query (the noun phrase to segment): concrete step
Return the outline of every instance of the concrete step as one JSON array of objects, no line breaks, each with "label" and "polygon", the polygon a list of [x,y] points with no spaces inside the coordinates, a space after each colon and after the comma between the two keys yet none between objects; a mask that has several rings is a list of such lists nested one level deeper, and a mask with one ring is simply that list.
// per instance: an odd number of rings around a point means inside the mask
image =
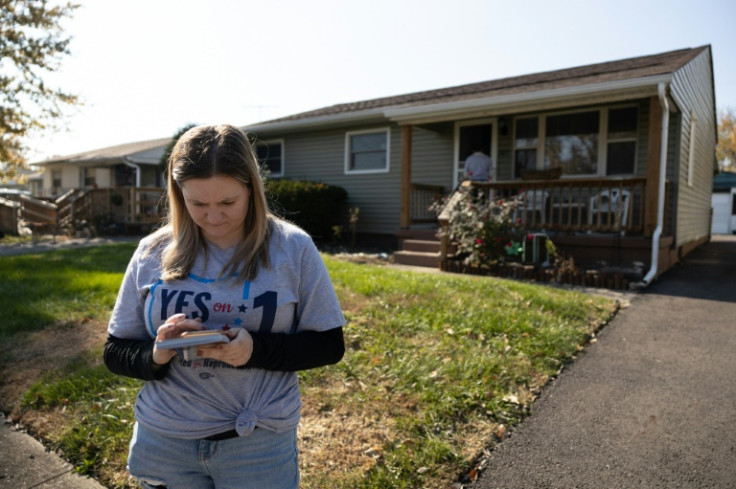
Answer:
[{"label": "concrete step", "polygon": [[395,263],[399,264],[424,267],[439,268],[440,262],[439,252],[427,252],[402,250],[394,253],[393,255],[393,259]]}]

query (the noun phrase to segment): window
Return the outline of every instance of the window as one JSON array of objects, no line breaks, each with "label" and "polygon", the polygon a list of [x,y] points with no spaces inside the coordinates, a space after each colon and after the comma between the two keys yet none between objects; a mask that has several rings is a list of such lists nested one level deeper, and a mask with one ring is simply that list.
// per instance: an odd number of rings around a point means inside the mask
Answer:
[{"label": "window", "polygon": [[83,168],[83,187],[93,187],[96,185],[95,174],[95,168]]},{"label": "window", "polygon": [[365,173],[388,172],[389,168],[389,152],[390,130],[386,127],[385,129],[368,131],[350,132],[346,134],[346,144],[345,167],[346,173]]},{"label": "window", "polygon": [[599,111],[594,111],[586,112],[548,116],[546,120],[545,151],[544,159],[546,168],[555,167],[563,167],[563,174],[581,175],[597,173],[599,129]]},{"label": "window", "polygon": [[514,120],[514,175],[519,177],[523,169],[543,169],[562,166],[564,175],[618,175],[633,174],[635,170],[637,143],[638,109],[634,106],[629,106],[545,115],[519,117]]},{"label": "window", "polygon": [[58,169],[51,170],[52,188],[57,189],[61,187],[62,185],[62,170]]},{"label": "window", "polygon": [[282,139],[277,141],[258,141],[255,146],[256,154],[259,164],[264,170],[268,170],[269,176],[274,177],[280,177],[284,175],[283,154],[283,150],[284,144]]},{"label": "window", "polygon": [[617,109],[609,109],[608,116],[607,152],[606,175],[634,174],[635,170],[636,142],[637,132],[637,111],[636,107],[629,107]]},{"label": "window", "polygon": [[515,150],[514,155],[514,171],[516,177],[521,177],[521,170],[536,170],[537,162],[538,131],[539,123],[538,117],[530,117],[528,118],[520,118],[515,120],[514,133]]}]

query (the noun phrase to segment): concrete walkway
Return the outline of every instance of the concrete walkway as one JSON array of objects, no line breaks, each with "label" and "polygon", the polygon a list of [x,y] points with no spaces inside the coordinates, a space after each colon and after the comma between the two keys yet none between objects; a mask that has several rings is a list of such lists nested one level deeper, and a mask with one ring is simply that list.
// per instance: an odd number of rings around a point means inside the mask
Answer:
[{"label": "concrete walkway", "polygon": [[55,454],[45,449],[43,445],[32,437],[10,425],[0,413],[0,489],[103,489],[105,488],[93,479],[81,476],[74,472],[74,467]]},{"label": "concrete walkway", "polygon": [[474,489],[513,488],[665,488],[669,489],[736,488],[736,236],[717,236],[633,298],[630,307],[621,311],[582,355],[548,387],[534,405],[532,415],[490,453],[478,482],[465,486]]}]

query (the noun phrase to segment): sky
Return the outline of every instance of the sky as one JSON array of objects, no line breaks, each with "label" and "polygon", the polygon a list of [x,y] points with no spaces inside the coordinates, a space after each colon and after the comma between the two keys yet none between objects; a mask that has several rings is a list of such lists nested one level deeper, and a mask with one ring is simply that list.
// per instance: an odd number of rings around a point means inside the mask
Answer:
[{"label": "sky", "polygon": [[736,108],[736,0],[383,0],[75,0],[82,6],[62,25],[71,39],[69,54],[58,72],[47,75],[48,84],[78,95],[83,104],[67,111],[60,130],[40,132],[27,140],[29,162],[131,142],[170,137],[185,125],[231,123],[240,126],[326,106],[540,72],[706,45],[712,46],[717,109]]}]

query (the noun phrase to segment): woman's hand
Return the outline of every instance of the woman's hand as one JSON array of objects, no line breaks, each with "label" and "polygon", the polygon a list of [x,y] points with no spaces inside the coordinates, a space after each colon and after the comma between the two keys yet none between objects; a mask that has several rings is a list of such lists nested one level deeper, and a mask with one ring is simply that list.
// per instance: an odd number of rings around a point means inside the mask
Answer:
[{"label": "woman's hand", "polygon": [[175,314],[167,319],[165,323],[158,328],[156,339],[154,343],[153,356],[153,362],[158,365],[163,365],[169,362],[176,354],[176,350],[170,349],[161,349],[157,348],[157,343],[162,340],[176,338],[186,331],[197,331],[205,329],[199,318],[195,319],[186,319],[186,314]]},{"label": "woman's hand", "polygon": [[198,347],[197,352],[197,356],[219,360],[235,367],[243,366],[249,361],[253,351],[253,341],[249,332],[242,328],[233,328],[223,332],[230,339],[229,343]]}]

